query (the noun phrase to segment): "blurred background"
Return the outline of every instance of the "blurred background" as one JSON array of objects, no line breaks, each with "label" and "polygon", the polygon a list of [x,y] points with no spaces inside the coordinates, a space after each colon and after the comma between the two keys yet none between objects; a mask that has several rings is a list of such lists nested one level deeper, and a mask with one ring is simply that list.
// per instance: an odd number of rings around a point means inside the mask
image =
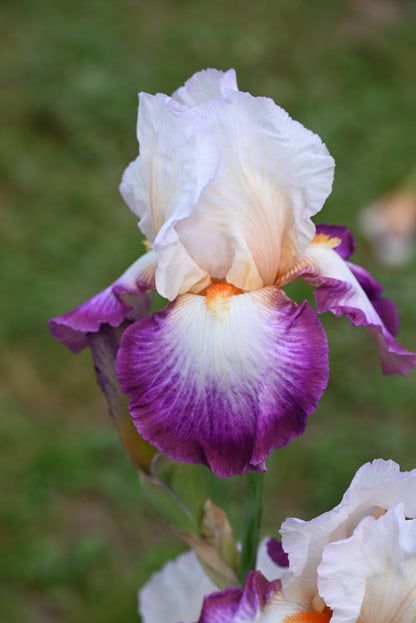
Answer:
[{"label": "blurred background", "polygon": [[[137,622],[136,591],[152,572],[184,548],[142,498],[137,475],[125,457],[96,382],[89,350],[75,355],[53,340],[47,329],[47,319],[74,307],[113,281],[143,250],[135,219],[119,196],[118,187],[124,167],[138,154],[135,133],[138,91],[171,93],[199,68],[236,68],[240,89],[271,97],[295,118],[320,135],[337,163],[333,192],[317,221],[347,225],[356,233],[357,249],[353,260],[371,271],[398,306],[402,319],[399,341],[410,350],[416,350],[416,257],[410,252],[393,266],[386,264],[379,245],[362,234],[362,210],[388,193],[411,189],[416,169],[416,2],[402,0],[283,0],[269,1],[181,0],[102,0],[55,2],[48,0],[3,0],[1,7],[1,184],[2,252],[0,476],[0,619],[15,622]],[[375,346],[364,329],[351,327],[347,320],[326,314],[321,317],[330,341],[330,383],[304,434],[269,459],[263,532],[275,535],[284,517],[291,515],[307,519],[336,505],[358,466],[376,457],[393,458],[405,469],[416,468],[415,370],[407,378],[382,376]],[[213,484],[214,501],[226,507],[239,535],[244,478],[238,477]],[[416,220],[409,208],[408,240]],[[301,298],[305,294],[299,287],[291,293]]]}]

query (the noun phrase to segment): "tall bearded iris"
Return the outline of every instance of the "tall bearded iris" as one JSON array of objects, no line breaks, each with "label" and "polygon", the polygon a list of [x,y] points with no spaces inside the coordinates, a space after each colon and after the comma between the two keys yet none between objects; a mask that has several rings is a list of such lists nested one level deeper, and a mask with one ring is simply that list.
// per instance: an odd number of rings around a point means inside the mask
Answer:
[{"label": "tall bearded iris", "polygon": [[[54,336],[76,351],[89,344],[89,333],[99,331],[103,323],[118,327],[125,319],[132,323],[124,332],[117,360],[117,374],[123,391],[131,397],[129,410],[140,435],[175,460],[205,463],[221,477],[264,468],[264,461],[272,449],[283,446],[304,430],[307,416],[315,409],[328,380],[328,349],[325,331],[309,303],[294,304],[281,288],[298,276],[316,287],[317,310],[347,315],[354,325],[366,325],[378,345],[384,373],[407,373],[416,363],[416,356],[402,348],[393,337],[398,325],[395,307],[380,296],[382,288],[361,268],[346,261],[353,250],[353,239],[345,228],[329,226],[315,227],[311,219],[322,207],[332,185],[334,162],[320,138],[293,120],[271,100],[238,91],[234,71],[207,70],[196,74],[171,97],[141,93],[138,120],[139,157],[125,170],[120,190],[131,210],[140,217],[140,227],[152,248],[109,288],[75,310],[50,321]],[[155,289],[170,302],[165,309],[146,317],[149,291]]]}]

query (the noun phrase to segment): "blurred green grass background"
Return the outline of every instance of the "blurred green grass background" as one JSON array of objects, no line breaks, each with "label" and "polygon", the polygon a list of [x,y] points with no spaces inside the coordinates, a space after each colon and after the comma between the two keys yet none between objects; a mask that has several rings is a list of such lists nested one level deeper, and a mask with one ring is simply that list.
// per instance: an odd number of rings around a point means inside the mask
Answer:
[{"label": "blurred green grass background", "polygon": [[[124,455],[96,383],[89,351],[74,356],[50,337],[46,320],[75,306],[113,281],[143,251],[135,220],[118,195],[118,185],[125,166],[138,154],[135,133],[138,91],[171,93],[196,71],[205,67],[236,68],[240,89],[272,97],[296,119],[320,135],[337,162],[333,192],[318,220],[356,227],[360,207],[403,180],[416,166],[416,127],[415,122],[416,10],[413,2],[304,0],[251,1],[119,0],[52,2],[44,0],[3,0],[0,29],[3,52],[0,56],[2,137],[0,150],[2,239],[0,482],[0,619],[13,623],[22,621],[70,623],[136,621],[136,590],[148,576],[183,547],[142,498],[137,477]],[[407,377],[382,377],[375,347],[364,329],[352,328],[345,319],[322,316],[329,337],[331,374],[328,388],[304,435],[269,459],[263,533],[275,533],[284,517],[292,515],[308,518],[336,504],[359,465],[376,457],[393,458],[405,469],[416,468],[415,371]],[[402,327],[399,339],[407,348],[415,350],[416,262],[390,271],[377,263],[367,242],[359,237],[354,261],[364,265],[380,280],[401,311]],[[244,478],[214,483],[213,499],[227,508],[239,533]]]}]

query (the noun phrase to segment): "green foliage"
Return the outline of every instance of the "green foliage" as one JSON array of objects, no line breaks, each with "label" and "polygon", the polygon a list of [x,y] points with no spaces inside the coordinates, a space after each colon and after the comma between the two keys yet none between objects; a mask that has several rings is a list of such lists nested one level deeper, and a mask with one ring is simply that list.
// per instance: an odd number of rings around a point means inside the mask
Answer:
[{"label": "green foliage", "polygon": [[[355,227],[360,207],[409,176],[415,165],[416,126],[414,122],[416,46],[415,15],[405,12],[408,3],[397,2],[390,14],[357,13],[359,3],[299,0],[225,2],[220,0],[118,0],[55,2],[43,0],[5,0],[1,8],[2,142],[0,156],[2,223],[1,393],[0,448],[1,499],[0,504],[0,619],[10,623],[56,621],[67,623],[137,621],[136,590],[150,574],[182,549],[141,493],[137,475],[125,457],[96,382],[89,352],[74,356],[50,338],[45,321],[75,306],[114,280],[144,250],[135,219],[117,194],[123,168],[138,154],[135,133],[138,90],[170,93],[195,71],[204,67],[236,68],[241,89],[272,97],[304,125],[320,134],[337,161],[334,190],[319,220]],[[331,376],[328,388],[304,435],[270,457],[263,531],[275,533],[286,514],[307,518],[336,504],[359,464],[376,457],[394,458],[406,469],[416,467],[415,404],[415,372],[407,378],[382,377],[374,346],[365,331],[351,327],[346,320],[323,315],[330,345]],[[377,265],[367,244],[359,236],[355,261],[364,264],[386,287],[386,294],[396,301],[402,316],[401,342],[415,350],[416,262],[391,272]],[[240,539],[244,485],[240,477],[221,482],[209,477],[210,497],[226,510]],[[296,287],[292,295],[301,298],[306,294]]]},{"label": "green foliage", "polygon": [[144,494],[147,500],[153,504],[160,514],[162,518],[169,522],[175,529],[194,533],[199,536],[199,528],[202,517],[204,503],[207,498],[206,468],[200,465],[195,465],[176,462],[159,453],[152,461],[151,474],[141,474],[141,482]]}]

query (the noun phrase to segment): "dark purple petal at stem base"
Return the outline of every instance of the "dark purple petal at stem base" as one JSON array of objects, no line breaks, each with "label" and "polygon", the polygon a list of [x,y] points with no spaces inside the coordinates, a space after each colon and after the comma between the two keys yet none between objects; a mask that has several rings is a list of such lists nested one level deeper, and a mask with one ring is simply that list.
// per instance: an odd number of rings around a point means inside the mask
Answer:
[{"label": "dark purple petal at stem base", "polygon": [[338,238],[341,240],[340,244],[336,247],[334,249],[342,259],[347,260],[353,253],[355,249],[355,240],[351,232],[347,227],[337,225],[321,224],[316,225],[316,235],[323,234],[328,236],[331,238]]},{"label": "dark purple petal at stem base", "polygon": [[283,549],[282,543],[274,538],[270,538],[267,542],[267,551],[269,556],[278,566],[283,567],[289,567],[289,560],[288,555]]}]

